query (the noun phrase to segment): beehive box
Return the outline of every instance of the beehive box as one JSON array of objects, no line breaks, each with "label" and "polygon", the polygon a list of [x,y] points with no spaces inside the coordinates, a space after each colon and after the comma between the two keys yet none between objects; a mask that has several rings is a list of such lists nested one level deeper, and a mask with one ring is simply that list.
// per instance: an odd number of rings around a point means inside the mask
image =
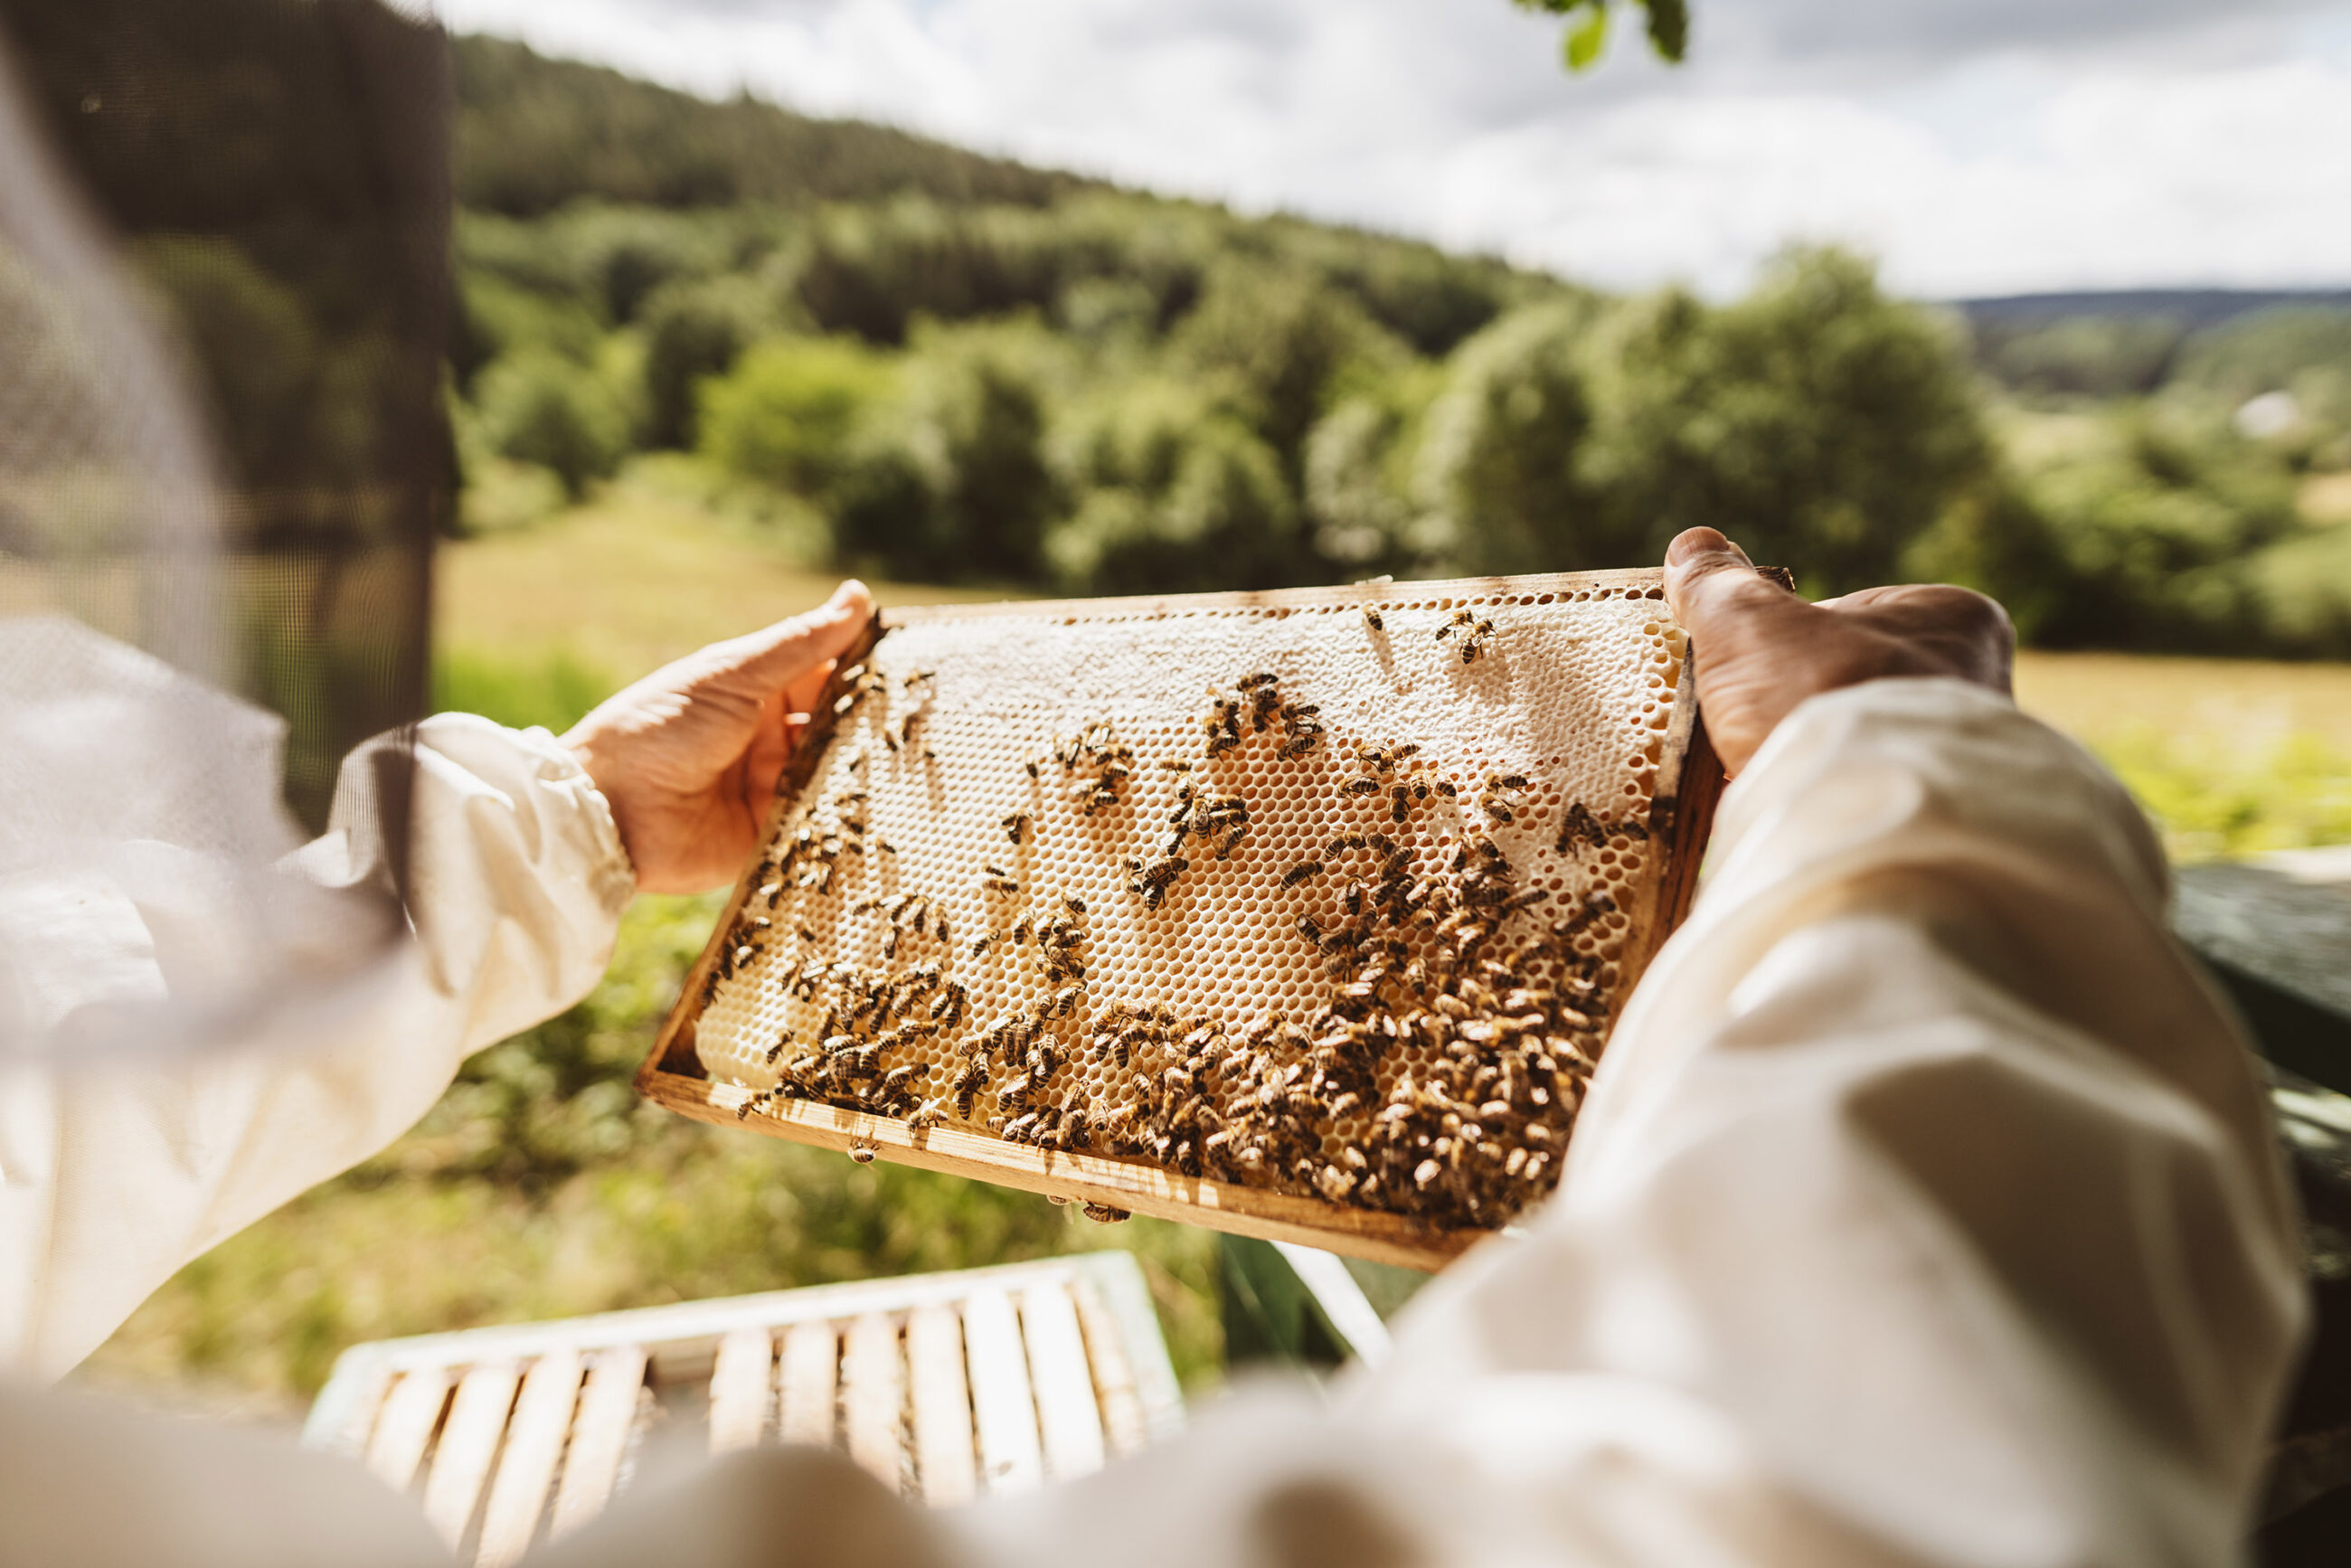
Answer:
[{"label": "beehive box", "polygon": [[1654,570],[1226,595],[889,611],[844,665],[784,780],[772,824],[639,1079],[642,1091],[686,1115],[1042,1191],[1108,1218],[1135,1210],[1429,1268],[1549,1192],[1612,1019],[1687,904],[1721,779],[1701,734],[1686,648]]}]

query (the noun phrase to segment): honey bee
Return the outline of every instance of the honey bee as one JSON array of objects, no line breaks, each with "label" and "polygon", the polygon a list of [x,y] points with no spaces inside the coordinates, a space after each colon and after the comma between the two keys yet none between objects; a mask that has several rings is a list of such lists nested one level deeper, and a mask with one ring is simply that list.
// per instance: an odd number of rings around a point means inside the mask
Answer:
[{"label": "honey bee", "polygon": [[1066,909],[1072,915],[1081,916],[1087,915],[1087,906],[1083,901],[1078,897],[1065,893],[1061,896],[1061,902]]},{"label": "honey bee", "polygon": [[1466,665],[1475,662],[1496,632],[1495,623],[1489,620],[1481,620],[1477,622],[1473,631],[1464,639],[1460,650],[1461,662]]},{"label": "honey bee", "polygon": [[873,1145],[861,1141],[852,1142],[848,1151],[849,1156],[856,1163],[862,1166],[872,1163],[876,1156],[877,1151]]},{"label": "honey bee", "polygon": [[1368,841],[1365,835],[1359,833],[1349,833],[1335,837],[1324,847],[1325,859],[1333,859],[1343,854],[1364,849]]},{"label": "honey bee", "polygon": [[1131,1211],[1094,1202],[1085,1202],[1082,1207],[1081,1211],[1085,1218],[1097,1223],[1111,1224],[1122,1223],[1131,1218]]},{"label": "honey bee", "polygon": [[1322,873],[1325,868],[1322,861],[1308,860],[1292,866],[1281,878],[1281,885],[1285,888],[1293,887],[1313,876]]},{"label": "honey bee", "polygon": [[1017,846],[1022,844],[1033,821],[1031,814],[1025,810],[1016,810],[1003,818],[1001,823],[1010,842]]},{"label": "honey bee", "polygon": [[1605,847],[1609,834],[1584,802],[1579,800],[1571,806],[1563,817],[1561,829],[1553,846],[1557,852],[1571,853],[1579,841],[1597,848]]},{"label": "honey bee", "polygon": [[1145,907],[1155,910],[1161,904],[1168,888],[1190,865],[1189,860],[1180,855],[1172,855],[1146,866],[1140,862],[1130,859],[1125,862],[1130,873],[1129,890],[1141,895]]},{"label": "honey bee", "polygon": [[1476,620],[1475,612],[1464,608],[1454,611],[1446,626],[1439,628],[1435,634],[1435,641],[1444,641],[1463,627],[1471,625]]},{"label": "honey bee", "polygon": [[1376,608],[1367,603],[1361,607],[1361,612],[1366,627],[1373,632],[1384,632],[1384,618]]},{"label": "honey bee", "polygon": [[1343,793],[1358,797],[1379,793],[1383,788],[1381,782],[1374,777],[1360,777],[1350,780],[1343,787]]}]

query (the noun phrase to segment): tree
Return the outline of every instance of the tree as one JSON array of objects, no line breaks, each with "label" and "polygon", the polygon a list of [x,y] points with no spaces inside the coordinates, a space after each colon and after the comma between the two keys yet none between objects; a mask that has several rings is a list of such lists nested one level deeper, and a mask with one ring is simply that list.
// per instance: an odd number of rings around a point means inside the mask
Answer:
[{"label": "tree", "polygon": [[1410,353],[1371,320],[1353,298],[1303,267],[1273,266],[1239,256],[1226,256],[1211,267],[1198,305],[1176,329],[1176,351],[1201,371],[1228,382],[1250,424],[1272,445],[1290,472],[1296,473],[1307,433],[1323,411],[1341,372],[1361,362],[1395,362]]},{"label": "tree", "polygon": [[1576,355],[1589,327],[1589,313],[1574,304],[1552,303],[1516,310],[1464,344],[1452,359],[1447,385],[1429,410],[1415,475],[1417,497],[1439,525],[1430,542],[1454,569],[1477,573],[1499,573],[1621,564],[1617,542],[1596,535],[1594,507],[1578,474],[1578,455],[1593,420],[1591,395]]},{"label": "tree", "polygon": [[642,322],[644,342],[643,380],[647,445],[690,449],[696,442],[698,385],[706,378],[728,372],[745,349],[776,320],[767,291],[749,277],[732,276],[714,279],[674,282],[657,290],[643,308]]},{"label": "tree", "polygon": [[503,356],[486,367],[479,379],[477,401],[485,431],[493,451],[512,460],[542,465],[558,476],[569,497],[579,499],[590,480],[611,474],[627,446],[627,418],[617,399],[597,375],[550,350],[531,345]]},{"label": "tree", "polygon": [[1879,291],[1870,265],[1844,252],[1819,248],[1783,255],[1746,299],[1717,310],[1675,290],[1616,307],[1579,348],[1595,415],[1578,473],[1599,504],[1585,528],[1606,560],[1655,559],[1677,531],[1703,523],[1739,538],[1755,558],[1791,567],[1810,592],[1844,592],[1894,578],[1907,548],[1962,497],[1995,480],[1992,449],[1956,328]]},{"label": "tree", "polygon": [[731,374],[702,382],[699,402],[701,450],[729,472],[814,498],[820,497],[847,471],[852,439],[870,413],[892,392],[894,375],[886,362],[852,339],[782,337],[762,340],[745,352]]}]

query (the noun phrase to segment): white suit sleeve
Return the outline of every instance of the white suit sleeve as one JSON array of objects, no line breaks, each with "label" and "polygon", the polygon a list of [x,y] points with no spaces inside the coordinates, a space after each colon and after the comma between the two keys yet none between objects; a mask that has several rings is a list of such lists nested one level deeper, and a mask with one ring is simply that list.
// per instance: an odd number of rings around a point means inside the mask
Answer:
[{"label": "white suit sleeve", "polygon": [[[400,945],[375,979],[325,1010],[286,1019],[279,1038],[203,1060],[130,1061],[72,1071],[17,1067],[0,1078],[0,1367],[44,1380],[69,1370],[178,1267],[307,1188],[374,1154],[430,1109],[469,1052],[564,1009],[588,991],[603,971],[632,880],[608,809],[569,753],[542,730],[518,734],[466,716],[441,716],[418,727],[408,873],[415,940]],[[376,870],[374,775],[364,751],[345,767],[329,833],[298,857],[304,873],[331,881]]]},{"label": "white suit sleeve", "polygon": [[[1414,1303],[1386,1365],[1340,1388],[1332,1409],[1268,1389],[1210,1410],[1186,1437],[1084,1482],[948,1519],[931,1539],[935,1554],[1002,1564],[1556,1563],[1613,1568],[2236,1563],[2266,1439],[2304,1313],[2295,1228],[2251,1061],[2235,1030],[2165,929],[2160,852],[2121,789],[2080,750],[1989,694],[1951,682],[1878,682],[1813,700],[1793,714],[1726,796],[1710,882],[1620,1021],[1577,1131],[1561,1190],[1520,1236],[1488,1242]],[[663,1542],[710,1542],[700,1562],[750,1561],[722,1543],[781,1539],[785,1466],[745,1462],[578,1543],[571,1563],[632,1563]],[[884,1540],[894,1500],[840,1479],[831,1538]]]}]

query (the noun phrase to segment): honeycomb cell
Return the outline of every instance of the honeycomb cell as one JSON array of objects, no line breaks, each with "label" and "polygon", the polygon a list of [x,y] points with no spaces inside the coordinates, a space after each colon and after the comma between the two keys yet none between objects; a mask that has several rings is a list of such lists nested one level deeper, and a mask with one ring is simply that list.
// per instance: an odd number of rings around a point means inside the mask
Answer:
[{"label": "honeycomb cell", "polygon": [[[868,657],[810,779],[768,846],[699,1005],[695,1046],[713,1081],[743,1085],[757,1104],[797,1097],[1113,1157],[1453,1225],[1493,1226],[1547,1190],[1622,989],[1622,957],[1646,888],[1647,811],[1683,641],[1655,594],[1601,586],[1552,594],[1385,601],[1376,633],[1353,607],[1192,609],[1144,617],[1004,613],[922,620],[889,632]],[[1528,786],[1495,796],[1491,779],[1513,774]]]}]

